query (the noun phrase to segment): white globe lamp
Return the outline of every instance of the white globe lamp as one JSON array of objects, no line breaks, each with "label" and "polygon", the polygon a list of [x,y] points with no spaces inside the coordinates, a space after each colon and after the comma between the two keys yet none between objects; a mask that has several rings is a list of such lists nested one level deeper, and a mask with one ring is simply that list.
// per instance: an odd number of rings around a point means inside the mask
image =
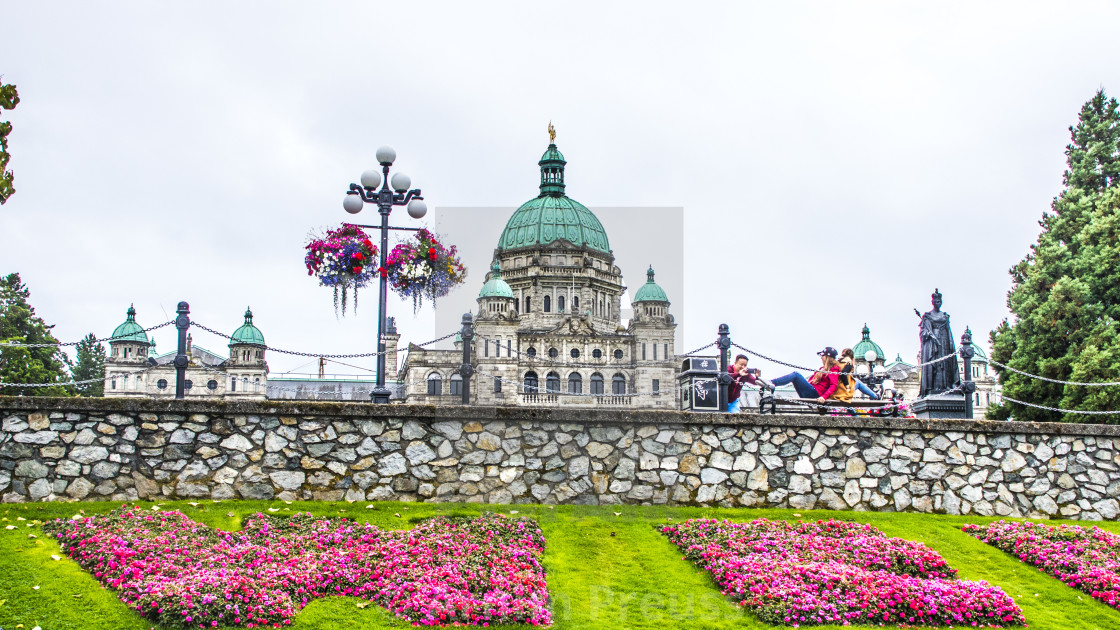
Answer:
[{"label": "white globe lamp", "polygon": [[414,199],[408,203],[407,210],[409,216],[415,219],[419,219],[425,216],[427,211],[426,203],[422,200],[418,199]]},{"label": "white globe lamp", "polygon": [[400,172],[396,172],[391,178],[390,182],[393,189],[398,192],[406,192],[409,188],[411,184],[411,179],[407,174]]},{"label": "white globe lamp", "polygon": [[392,147],[382,146],[377,149],[375,155],[379,164],[384,165],[392,165],[396,158],[396,152]]},{"label": "white globe lamp", "polygon": [[371,169],[361,173],[361,183],[363,187],[370,189],[376,189],[382,184],[382,176],[380,171],[375,169]]},{"label": "white globe lamp", "polygon": [[363,209],[364,203],[362,199],[357,195],[347,195],[344,200],[343,206],[346,211],[351,214],[357,214]]}]

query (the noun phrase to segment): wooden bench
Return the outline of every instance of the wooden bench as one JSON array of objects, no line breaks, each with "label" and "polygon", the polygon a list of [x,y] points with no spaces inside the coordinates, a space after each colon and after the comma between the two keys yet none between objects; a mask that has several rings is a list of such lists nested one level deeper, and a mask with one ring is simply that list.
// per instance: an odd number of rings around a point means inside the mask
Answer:
[{"label": "wooden bench", "polygon": [[833,409],[844,411],[847,415],[854,416],[858,415],[857,410],[883,410],[881,415],[897,417],[899,414],[898,401],[888,400],[854,399],[848,402],[832,399],[826,400],[823,404],[814,398],[805,399],[801,398],[788,398],[775,396],[766,392],[762,392],[759,407],[759,414],[794,413],[800,413],[815,412],[823,416]]}]

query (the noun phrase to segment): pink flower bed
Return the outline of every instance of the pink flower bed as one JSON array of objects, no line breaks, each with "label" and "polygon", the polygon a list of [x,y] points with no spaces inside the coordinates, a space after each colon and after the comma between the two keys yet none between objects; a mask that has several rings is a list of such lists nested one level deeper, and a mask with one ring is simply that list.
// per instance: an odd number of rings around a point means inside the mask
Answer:
[{"label": "pink flower bed", "polygon": [[964,525],[961,530],[974,536],[983,542],[1016,556],[1021,560],[1046,572],[1072,587],[1078,589],[1115,608],[1120,608],[1120,536],[1095,527],[1086,528],[1066,525],[1050,526],[1029,522],[1009,522],[1001,520],[987,525]]},{"label": "pink flower bed", "polygon": [[345,519],[317,518],[308,513],[282,518],[258,514],[247,519],[241,532],[230,533],[209,528],[176,511],[154,512],[123,507],[108,514],[74,521],[58,520],[43,528],[59,540],[63,551],[108,587],[117,589],[122,600],[153,621],[186,628],[282,626],[290,624],[295,614],[313,599],[337,594],[369,599],[416,625],[524,623],[543,626],[551,622],[542,557],[545,540],[533,521],[493,514],[471,519],[432,518],[407,531],[386,530]]},{"label": "pink flower bed", "polygon": [[749,523],[696,519],[663,527],[662,532],[685,553],[685,558],[711,573],[724,595],[732,595],[765,622],[790,625],[835,623],[854,624],[1006,626],[1026,624],[1023,613],[1008,594],[986,583],[952,579],[957,574],[938,554],[920,543],[888,537],[869,525],[834,520],[803,523],[759,519]]}]

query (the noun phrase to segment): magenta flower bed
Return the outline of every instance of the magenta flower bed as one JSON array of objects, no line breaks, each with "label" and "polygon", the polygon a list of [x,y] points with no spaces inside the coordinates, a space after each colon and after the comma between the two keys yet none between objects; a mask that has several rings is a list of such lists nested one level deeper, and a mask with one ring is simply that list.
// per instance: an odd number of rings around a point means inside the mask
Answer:
[{"label": "magenta flower bed", "polygon": [[122,600],[153,621],[186,628],[279,626],[290,624],[294,615],[313,599],[339,594],[369,599],[416,625],[524,623],[539,626],[551,623],[542,558],[545,542],[540,529],[531,520],[491,514],[472,519],[432,518],[407,531],[386,530],[345,519],[317,518],[308,513],[283,518],[257,514],[245,521],[243,531],[232,533],[211,529],[175,511],[157,512],[123,507],[106,515],[49,523],[43,528],[59,540],[63,551],[105,585],[117,590]]},{"label": "magenta flower bed", "polygon": [[1120,536],[1095,527],[1085,528],[1067,525],[1050,526],[1029,522],[1009,522],[1001,520],[987,525],[964,525],[961,530],[974,536],[983,542],[1016,556],[1021,560],[1046,572],[1072,587],[1078,589],[1111,606],[1120,609]]},{"label": "magenta flower bed", "polygon": [[662,532],[685,553],[685,558],[711,573],[724,595],[731,595],[765,622],[792,625],[836,623],[854,624],[1006,626],[1025,625],[1023,613],[1008,594],[986,583],[952,579],[957,574],[938,554],[920,543],[888,537],[869,525],[834,520],[803,523],[759,519],[749,523],[696,519],[663,527]]}]

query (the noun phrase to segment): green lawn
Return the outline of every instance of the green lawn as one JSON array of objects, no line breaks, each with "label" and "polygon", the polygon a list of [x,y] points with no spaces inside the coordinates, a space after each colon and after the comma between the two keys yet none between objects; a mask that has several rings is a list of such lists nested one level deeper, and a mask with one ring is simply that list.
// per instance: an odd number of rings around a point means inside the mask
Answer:
[{"label": "green lawn", "polygon": [[[226,530],[238,529],[242,517],[272,508],[279,514],[300,510],[326,516],[345,516],[391,528],[405,528],[436,514],[466,516],[499,509],[538,519],[547,539],[546,566],[556,629],[617,628],[770,628],[721,597],[708,576],[686,562],[654,525],[693,517],[798,519],[839,518],[871,523],[889,535],[921,541],[941,553],[964,579],[982,579],[1001,587],[1019,602],[1032,629],[1120,628],[1120,613],[959,531],[960,524],[994,519],[885,513],[618,506],[571,506],[372,503],[346,503],[218,502],[203,501],[194,507],[185,502],[160,503],[161,509],[177,509],[200,521]],[[8,504],[0,506],[0,526],[17,525],[16,531],[0,527],[0,630],[40,627],[44,630],[146,629],[151,627],[66,557],[60,557],[59,547],[34,522],[70,516],[83,509],[87,514],[112,510],[118,503]],[[313,602],[296,617],[295,629],[408,627],[372,604],[359,609],[362,600],[338,597]],[[1104,528],[1120,533],[1120,523],[1103,523]]]}]

